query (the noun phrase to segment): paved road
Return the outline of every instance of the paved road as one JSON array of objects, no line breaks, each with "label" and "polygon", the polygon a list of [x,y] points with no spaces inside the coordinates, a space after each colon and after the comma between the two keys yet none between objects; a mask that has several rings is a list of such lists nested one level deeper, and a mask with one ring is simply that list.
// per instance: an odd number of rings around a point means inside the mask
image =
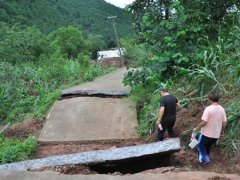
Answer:
[{"label": "paved road", "polygon": [[43,172],[39,173],[35,172],[21,172],[5,171],[1,172],[0,170],[0,179],[3,180],[198,180],[219,179],[224,179],[239,180],[240,176],[236,175],[228,175],[220,174],[205,172],[187,172],[175,173],[155,174],[138,174],[125,176],[121,176],[99,175],[64,175],[52,172]]},{"label": "paved road", "polygon": [[[56,102],[52,108],[47,118],[47,120],[38,140],[42,142],[66,142],[77,141],[110,140],[116,140],[138,138],[136,130],[137,123],[136,108],[135,104],[127,98],[109,98],[87,97],[76,97],[78,98],[67,99]],[[122,68],[114,72],[95,80],[95,81],[72,88],[65,91],[78,90],[108,90],[115,91],[130,92],[130,87],[125,87],[122,83],[123,77],[126,70]]]},{"label": "paved road", "polygon": [[80,90],[94,90],[101,91],[106,90],[104,91],[120,92],[124,92],[128,94],[130,93],[130,87],[126,86],[122,83],[123,77],[126,72],[126,68],[121,68],[112,73],[106,75],[102,77],[98,78],[91,82],[85,83],[78,86],[67,89],[63,91],[63,94],[65,94],[69,92]]}]

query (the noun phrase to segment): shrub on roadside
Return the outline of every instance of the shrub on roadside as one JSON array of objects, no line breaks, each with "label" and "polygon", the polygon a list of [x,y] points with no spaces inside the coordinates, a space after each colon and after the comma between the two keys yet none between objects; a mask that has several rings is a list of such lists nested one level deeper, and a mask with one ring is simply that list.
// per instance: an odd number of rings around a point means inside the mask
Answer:
[{"label": "shrub on roadside", "polygon": [[1,135],[0,138],[0,164],[7,163],[9,163],[24,160],[30,158],[36,150],[38,146],[37,141],[35,138],[31,137],[29,137],[23,141],[22,141],[15,139],[9,139]]},{"label": "shrub on roadside", "polygon": [[90,65],[86,67],[81,66],[78,61],[68,60],[60,57],[56,58],[44,59],[43,62],[39,62],[38,64],[29,62],[30,63],[19,64],[13,65],[9,63],[4,62],[0,63],[0,110],[0,121],[2,124],[6,122],[13,122],[11,123],[24,120],[27,116],[28,118],[35,117],[39,117],[43,116],[50,106],[60,97],[62,86],[65,85],[71,86],[88,81],[92,80],[96,77],[104,74],[113,70],[112,68],[107,69],[97,65]]}]

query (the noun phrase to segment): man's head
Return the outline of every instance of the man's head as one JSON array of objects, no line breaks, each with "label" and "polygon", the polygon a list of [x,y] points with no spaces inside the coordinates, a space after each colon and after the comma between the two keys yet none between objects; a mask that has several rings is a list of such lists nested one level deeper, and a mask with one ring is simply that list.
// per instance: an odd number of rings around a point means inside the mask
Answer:
[{"label": "man's head", "polygon": [[165,96],[169,94],[168,89],[166,88],[161,88],[160,91],[161,96]]},{"label": "man's head", "polygon": [[219,96],[218,92],[214,91],[210,91],[208,94],[208,99],[213,102],[218,102],[219,100]]}]

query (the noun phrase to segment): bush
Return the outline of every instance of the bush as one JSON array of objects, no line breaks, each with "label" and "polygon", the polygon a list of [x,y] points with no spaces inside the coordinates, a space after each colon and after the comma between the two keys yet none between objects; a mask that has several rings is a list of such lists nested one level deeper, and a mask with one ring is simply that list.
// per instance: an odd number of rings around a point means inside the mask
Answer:
[{"label": "bush", "polygon": [[121,41],[122,45],[125,50],[124,54],[124,58],[126,58],[128,62],[128,66],[132,67],[136,67],[141,66],[144,60],[149,59],[152,55],[150,47],[144,44],[141,44],[135,43],[133,39],[121,39]]},{"label": "bush", "polygon": [[1,33],[0,40],[0,62],[4,62],[3,61],[11,63],[20,63],[32,61],[37,61],[42,53],[48,53],[49,45],[45,36],[37,29],[31,27],[23,29],[20,27],[16,26],[11,28],[6,26],[6,24],[0,23],[0,35]]},{"label": "bush", "polygon": [[23,141],[22,141],[15,139],[9,139],[1,135],[0,138],[0,164],[7,163],[15,162],[18,161],[25,160],[31,157],[36,150],[38,146],[37,141],[35,138],[31,137],[29,137]]},{"label": "bush", "polygon": [[141,136],[151,135],[154,130],[157,118],[158,118],[159,109],[160,99],[160,95],[157,90],[156,92],[152,94],[150,99],[149,102],[145,103],[139,114],[138,123],[139,121],[138,131]]}]

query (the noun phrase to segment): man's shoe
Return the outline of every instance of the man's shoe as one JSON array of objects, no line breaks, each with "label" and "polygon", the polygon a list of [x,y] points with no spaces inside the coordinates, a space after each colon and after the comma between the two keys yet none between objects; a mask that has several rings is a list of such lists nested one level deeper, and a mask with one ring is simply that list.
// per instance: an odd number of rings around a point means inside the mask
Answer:
[{"label": "man's shoe", "polygon": [[207,165],[211,162],[208,160],[201,162],[201,165],[202,167]]}]

